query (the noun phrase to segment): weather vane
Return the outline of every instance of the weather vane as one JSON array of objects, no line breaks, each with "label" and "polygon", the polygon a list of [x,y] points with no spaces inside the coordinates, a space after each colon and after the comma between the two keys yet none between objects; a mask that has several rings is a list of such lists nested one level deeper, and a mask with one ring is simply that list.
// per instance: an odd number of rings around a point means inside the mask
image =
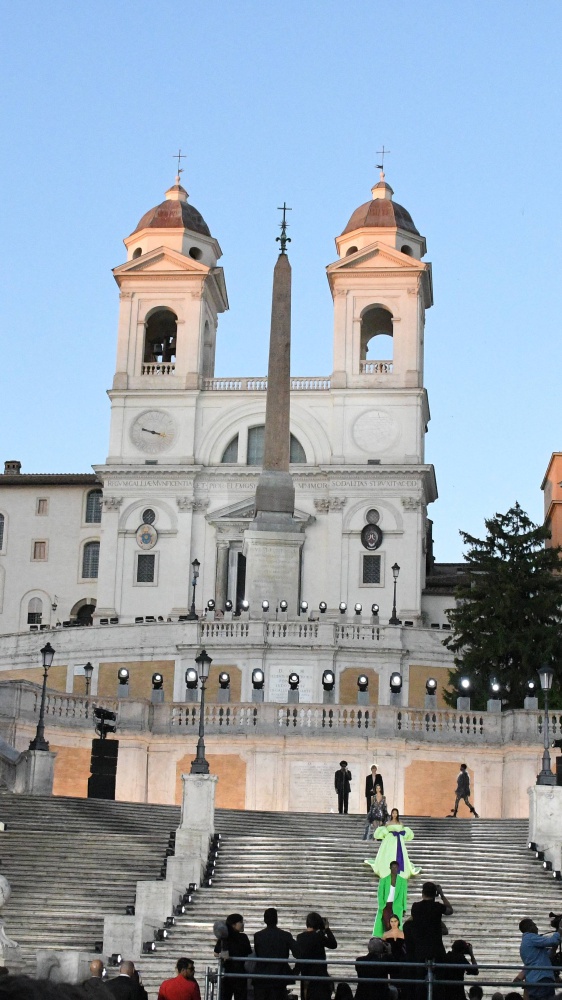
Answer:
[{"label": "weather vane", "polygon": [[291,238],[288,237],[286,233],[288,226],[286,219],[286,212],[293,210],[284,203],[283,207],[279,206],[278,209],[283,212],[282,222],[279,224],[281,229],[281,235],[276,238],[276,242],[280,242],[281,247],[280,252],[282,254],[286,254],[286,245],[291,242]]},{"label": "weather vane", "polygon": [[178,153],[173,155],[173,159],[177,159],[178,163],[177,170],[177,183],[179,184],[180,179],[180,175],[183,171],[183,168],[181,168],[181,159],[186,158],[186,155],[181,153],[181,148],[179,148]]},{"label": "weather vane", "polygon": [[384,179],[384,159],[385,155],[387,155],[392,151],[385,149],[384,144],[383,143],[382,150],[377,151],[377,155],[380,155],[381,159],[381,163],[376,165],[381,172],[381,180]]}]

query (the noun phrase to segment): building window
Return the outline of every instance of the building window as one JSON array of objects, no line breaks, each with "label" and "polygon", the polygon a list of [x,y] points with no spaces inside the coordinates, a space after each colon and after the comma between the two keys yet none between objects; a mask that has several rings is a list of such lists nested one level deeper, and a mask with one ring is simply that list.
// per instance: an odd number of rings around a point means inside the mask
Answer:
[{"label": "building window", "polygon": [[49,502],[47,498],[38,498],[36,504],[36,514],[40,516],[46,516],[48,513],[48,506]]},{"label": "building window", "polygon": [[137,556],[137,564],[136,583],[154,583],[155,575],[155,555],[151,554],[139,553]]},{"label": "building window", "polygon": [[144,510],[142,517],[142,524],[154,524],[156,517],[155,510],[148,508]]},{"label": "building window", "polygon": [[2,550],[3,546],[4,535],[5,519],[4,515],[0,513],[0,551]]},{"label": "building window", "polygon": [[[247,460],[247,465],[263,465],[265,433],[265,425],[260,425],[248,429]],[[301,464],[306,463],[306,455],[302,446],[296,437],[291,432],[290,439],[290,464]]]},{"label": "building window", "polygon": [[363,555],[363,562],[362,581],[364,585],[377,585],[381,583],[381,555]]},{"label": "building window", "polygon": [[42,620],[42,599],[36,597],[29,600],[28,606],[27,623],[30,624],[41,624]]},{"label": "building window", "polygon": [[88,493],[86,501],[86,514],[85,519],[86,523],[101,523],[102,507],[102,489],[94,489]]},{"label": "building window", "polygon": [[33,555],[32,557],[34,561],[45,561],[47,558],[47,541],[34,541],[33,544]]},{"label": "building window", "polygon": [[82,578],[89,579],[97,578],[99,569],[99,559],[100,545],[99,541],[93,541],[85,544],[83,549],[82,570]]},{"label": "building window", "polygon": [[238,459],[238,449],[239,437],[238,433],[230,442],[223,453],[221,460],[221,463],[236,463]]}]

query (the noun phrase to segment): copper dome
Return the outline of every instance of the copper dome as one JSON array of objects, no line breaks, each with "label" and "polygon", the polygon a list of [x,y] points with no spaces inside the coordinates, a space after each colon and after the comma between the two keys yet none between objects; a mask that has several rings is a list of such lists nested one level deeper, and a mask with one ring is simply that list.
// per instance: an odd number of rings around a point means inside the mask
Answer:
[{"label": "copper dome", "polygon": [[346,234],[365,227],[384,228],[397,228],[420,236],[408,211],[402,206],[391,200],[392,190],[387,184],[381,182],[373,188],[373,199],[365,203],[355,210],[341,235]]},{"label": "copper dome", "polygon": [[146,228],[165,228],[186,229],[205,236],[211,236],[209,229],[202,216],[187,200],[187,194],[181,186],[177,185],[168,192],[172,196],[144,214],[133,232],[137,232]]}]

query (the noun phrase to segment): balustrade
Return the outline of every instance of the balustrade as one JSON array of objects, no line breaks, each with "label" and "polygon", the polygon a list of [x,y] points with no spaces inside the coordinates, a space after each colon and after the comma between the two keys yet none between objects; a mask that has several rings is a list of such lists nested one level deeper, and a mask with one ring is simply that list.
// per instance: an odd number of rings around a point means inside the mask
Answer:
[{"label": "balustrade", "polygon": [[142,375],[173,375],[175,371],[175,364],[167,362],[165,363],[159,362],[161,363],[144,363],[141,370]]},{"label": "balustrade", "polygon": [[[268,383],[267,376],[261,377],[215,378],[203,378],[203,389],[207,391],[266,391]],[[328,391],[331,386],[331,379],[327,376],[315,376],[311,377],[291,377],[291,390],[296,391]]]},{"label": "balustrade", "polygon": [[393,361],[360,360],[360,372],[363,374],[392,374],[393,370]]}]

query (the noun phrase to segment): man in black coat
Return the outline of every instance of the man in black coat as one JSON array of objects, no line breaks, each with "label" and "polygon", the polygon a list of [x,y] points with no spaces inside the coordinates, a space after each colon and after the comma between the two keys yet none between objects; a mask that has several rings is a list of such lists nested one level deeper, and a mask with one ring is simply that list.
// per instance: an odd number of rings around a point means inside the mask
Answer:
[{"label": "man in black coat", "polygon": [[371,807],[373,797],[378,786],[382,794],[384,795],[384,785],[382,775],[378,773],[377,765],[373,764],[371,768],[371,773],[366,778],[365,786],[366,808],[367,814]]},{"label": "man in black coat", "polygon": [[479,818],[478,814],[469,800],[470,792],[470,779],[467,768],[467,765],[464,763],[460,765],[460,772],[457,778],[457,786],[455,794],[455,803],[454,807],[451,811],[451,815],[456,817],[458,810],[460,800],[463,800],[475,818]]},{"label": "man in black coat", "polygon": [[276,980],[254,979],[254,994],[255,1000],[284,1000],[287,992],[286,987],[289,982],[295,982],[292,978],[292,971],[287,961],[289,954],[295,955],[296,942],[291,933],[277,927],[278,919],[277,909],[270,907],[264,911],[265,929],[254,933],[254,952],[257,958],[277,958],[284,960],[277,963],[255,963],[255,972],[264,975],[269,974],[277,976],[287,976],[287,981]]},{"label": "man in black coat", "polygon": [[[359,980],[355,995],[355,1000],[390,1000],[390,994],[388,981],[390,956],[388,948],[382,938],[372,937],[368,943],[368,953],[356,959],[355,969]],[[364,982],[370,978],[382,980],[379,982]]]},{"label": "man in black coat", "polygon": [[85,993],[88,997],[97,998],[107,997],[107,994],[103,978],[104,968],[104,962],[100,959],[94,959],[89,964],[90,977],[82,983],[82,987]]},{"label": "man in black coat", "polygon": [[338,795],[338,811],[340,814],[348,812],[348,801],[350,789],[350,783],[352,779],[351,773],[347,768],[347,761],[344,760],[340,762],[340,768],[335,773],[335,789]]},{"label": "man in black coat", "polygon": [[118,1000],[148,1000],[148,994],[140,982],[139,976],[135,969],[134,963],[130,961],[125,961],[120,964],[119,975],[115,978],[108,980],[105,985],[106,990]]},{"label": "man in black coat", "polygon": [[337,949],[337,942],[330,928],[327,920],[323,918],[317,912],[311,911],[306,918],[306,930],[296,937],[296,958],[311,960],[311,964],[296,965],[295,972],[303,976],[321,977],[325,979],[325,983],[318,980],[312,981],[301,980],[301,1000],[330,1000],[332,992],[333,985],[327,971],[326,948]]}]

